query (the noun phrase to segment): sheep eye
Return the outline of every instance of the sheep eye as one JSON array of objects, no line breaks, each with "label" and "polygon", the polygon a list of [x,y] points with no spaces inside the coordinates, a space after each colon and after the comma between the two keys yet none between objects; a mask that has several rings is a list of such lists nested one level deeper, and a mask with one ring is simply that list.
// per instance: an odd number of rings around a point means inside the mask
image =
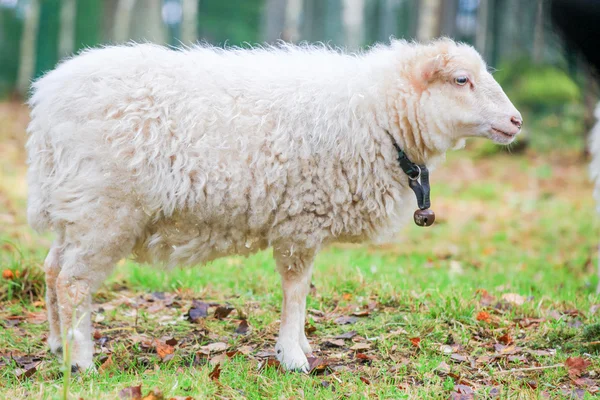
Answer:
[{"label": "sheep eye", "polygon": [[468,82],[468,78],[465,76],[461,76],[456,78],[455,77],[454,81],[457,85],[462,86],[463,86]]}]

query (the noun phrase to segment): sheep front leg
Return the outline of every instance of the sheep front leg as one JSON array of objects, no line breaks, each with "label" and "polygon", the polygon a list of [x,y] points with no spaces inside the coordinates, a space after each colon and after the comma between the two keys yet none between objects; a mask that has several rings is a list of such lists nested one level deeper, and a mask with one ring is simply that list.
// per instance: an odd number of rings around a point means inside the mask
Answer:
[{"label": "sheep front leg", "polygon": [[278,270],[282,278],[283,298],[281,321],[279,336],[276,346],[276,357],[287,370],[298,370],[308,372],[308,361],[305,354],[306,349],[310,353],[310,347],[304,333],[304,327],[306,300],[309,290],[315,252],[297,251],[293,253],[274,251]]},{"label": "sheep front leg", "polygon": [[62,346],[60,326],[60,321],[56,286],[58,274],[60,273],[60,245],[57,240],[52,246],[45,260],[44,265],[46,288],[46,303],[50,333],[47,342],[52,352],[56,354],[60,353]]}]

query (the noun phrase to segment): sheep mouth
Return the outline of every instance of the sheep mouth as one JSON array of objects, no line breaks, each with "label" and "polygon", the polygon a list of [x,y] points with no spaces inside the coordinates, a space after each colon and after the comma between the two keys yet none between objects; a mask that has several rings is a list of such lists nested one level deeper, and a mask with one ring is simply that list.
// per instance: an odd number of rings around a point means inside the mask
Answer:
[{"label": "sheep mouth", "polygon": [[513,138],[517,135],[519,131],[511,132],[502,131],[502,130],[492,127],[491,129],[492,131],[501,135],[508,138]]}]

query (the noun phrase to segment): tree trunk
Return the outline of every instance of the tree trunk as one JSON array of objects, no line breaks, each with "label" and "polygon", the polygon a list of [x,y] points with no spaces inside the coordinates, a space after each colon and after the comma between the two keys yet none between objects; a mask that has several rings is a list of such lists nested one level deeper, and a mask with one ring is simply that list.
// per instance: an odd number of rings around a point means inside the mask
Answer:
[{"label": "tree trunk", "polygon": [[274,42],[282,38],[286,21],[287,7],[287,0],[267,0],[265,3],[264,13],[263,32],[263,37],[266,42]]},{"label": "tree trunk", "polygon": [[480,0],[479,6],[477,12],[477,28],[475,42],[475,46],[478,51],[487,59],[487,53],[486,55],[487,47],[487,35],[489,14],[488,11],[489,4],[489,0]]},{"label": "tree trunk", "polygon": [[184,44],[189,45],[197,42],[198,38],[198,29],[197,22],[198,18],[199,0],[182,0],[183,16],[182,26],[181,31],[181,40]]},{"label": "tree trunk", "polygon": [[537,0],[537,5],[535,26],[533,46],[533,61],[537,64],[541,63],[543,58],[544,42],[544,15],[543,6],[544,0]]},{"label": "tree trunk", "polygon": [[114,23],[117,17],[117,12],[119,0],[104,0],[103,6],[102,19],[102,28],[101,41],[107,43],[111,43],[115,41],[114,34]]},{"label": "tree trunk", "polygon": [[300,20],[303,8],[303,0],[287,0],[287,5],[285,11],[285,19],[283,31],[282,35],[282,39],[287,42],[298,42],[300,39]]},{"label": "tree trunk", "polygon": [[143,41],[149,41],[160,44],[164,44],[167,43],[167,30],[165,25],[162,20],[162,0],[144,0],[144,4],[140,3],[133,14],[132,29],[131,36],[134,40]]},{"label": "tree trunk", "polygon": [[365,38],[364,25],[365,0],[343,0],[343,10],[342,19],[344,27],[345,41],[346,46],[352,49],[359,49],[364,43]]},{"label": "tree trunk", "polygon": [[127,42],[130,38],[130,28],[132,21],[132,13],[136,3],[136,0],[119,0],[117,5],[117,9],[114,24],[114,31],[113,38],[116,43],[122,43]]},{"label": "tree trunk", "polygon": [[59,44],[60,19],[61,9],[61,0],[43,0],[40,5],[39,26],[37,33],[37,40],[35,70],[35,77],[39,77],[44,73],[54,68],[58,60]]},{"label": "tree trunk", "polygon": [[17,90],[19,94],[25,96],[28,92],[31,80],[35,73],[36,45],[36,40],[38,31],[40,10],[38,0],[33,0],[26,6],[25,11],[23,34],[22,33],[20,44],[20,54],[17,84]]},{"label": "tree trunk", "polygon": [[419,17],[419,22],[417,30],[417,39],[422,42],[428,41],[438,36],[440,32],[440,28],[441,0],[423,0],[420,2]]},{"label": "tree trunk", "polygon": [[74,50],[75,37],[76,11],[76,0],[62,0],[60,12],[60,22],[59,45],[59,57],[61,58],[72,54]]}]

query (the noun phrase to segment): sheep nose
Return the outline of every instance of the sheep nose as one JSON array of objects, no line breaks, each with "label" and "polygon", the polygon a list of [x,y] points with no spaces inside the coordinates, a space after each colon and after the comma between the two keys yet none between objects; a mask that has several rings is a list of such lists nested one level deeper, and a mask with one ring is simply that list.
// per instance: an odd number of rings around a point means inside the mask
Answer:
[{"label": "sheep nose", "polygon": [[521,128],[523,124],[523,120],[521,118],[512,116],[511,119],[512,124],[516,126],[516,127],[520,129]]}]

